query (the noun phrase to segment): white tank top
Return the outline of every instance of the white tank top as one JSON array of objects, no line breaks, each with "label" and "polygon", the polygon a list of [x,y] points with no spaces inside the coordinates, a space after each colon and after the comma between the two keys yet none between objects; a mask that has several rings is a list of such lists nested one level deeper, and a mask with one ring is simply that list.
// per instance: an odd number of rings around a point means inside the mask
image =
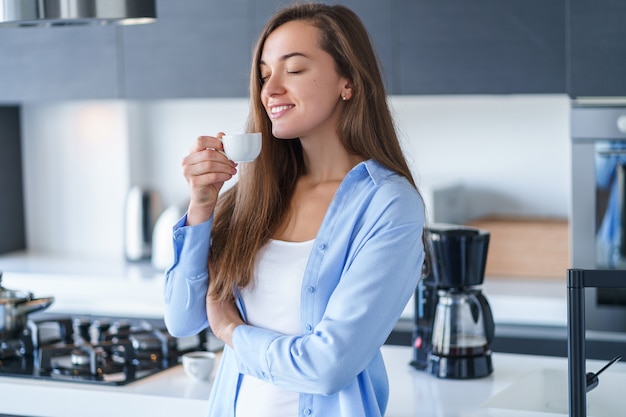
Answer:
[{"label": "white tank top", "polygon": [[[284,334],[293,335],[301,334],[300,306],[301,288],[304,273],[314,241],[298,242],[271,240],[257,254],[253,283],[241,291],[243,301],[249,325],[267,328]],[[298,415],[298,393],[279,388],[272,384],[254,377],[244,375],[236,403],[236,417],[294,417]]]}]

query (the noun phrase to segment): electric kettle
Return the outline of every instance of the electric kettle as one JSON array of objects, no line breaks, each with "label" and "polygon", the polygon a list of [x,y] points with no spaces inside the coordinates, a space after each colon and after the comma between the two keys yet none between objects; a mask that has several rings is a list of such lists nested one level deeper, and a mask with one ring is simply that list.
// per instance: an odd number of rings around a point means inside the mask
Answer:
[{"label": "electric kettle", "polygon": [[156,221],[162,210],[160,198],[156,191],[137,186],[133,186],[129,191],[126,200],[124,224],[124,248],[125,256],[128,261],[139,261],[151,258],[152,244],[152,234]]}]

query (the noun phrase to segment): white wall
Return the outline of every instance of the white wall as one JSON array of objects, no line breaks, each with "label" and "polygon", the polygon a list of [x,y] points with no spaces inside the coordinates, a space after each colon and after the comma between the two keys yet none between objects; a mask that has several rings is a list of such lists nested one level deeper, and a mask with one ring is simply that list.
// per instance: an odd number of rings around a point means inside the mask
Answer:
[{"label": "white wall", "polygon": [[121,248],[123,228],[123,205],[129,184],[128,115],[126,104],[119,102],[70,102],[27,105],[22,109],[22,124],[27,240],[30,250],[43,253],[93,256],[113,254]]},{"label": "white wall", "polygon": [[[181,172],[181,162],[198,135],[242,131],[249,106],[246,99],[187,99],[143,102],[109,101],[50,103],[30,103],[23,107],[23,130],[27,217],[27,236],[30,250],[60,254],[88,256],[122,256],[123,207],[126,193],[131,185],[144,185],[158,190],[166,206],[186,203],[187,187]],[[567,217],[569,201],[569,102],[566,96],[443,96],[433,97],[397,96],[390,99],[402,142],[413,171],[421,187],[428,189],[443,184],[460,183],[468,190],[467,215],[473,217],[490,214]]]},{"label": "white wall", "polygon": [[565,95],[545,96],[524,95],[526,96],[395,97],[391,100],[400,134],[408,157],[421,186],[427,189],[442,184],[459,183],[466,187],[468,219],[491,214],[525,216],[567,217],[569,201],[569,167],[570,155],[569,132],[569,99]]}]

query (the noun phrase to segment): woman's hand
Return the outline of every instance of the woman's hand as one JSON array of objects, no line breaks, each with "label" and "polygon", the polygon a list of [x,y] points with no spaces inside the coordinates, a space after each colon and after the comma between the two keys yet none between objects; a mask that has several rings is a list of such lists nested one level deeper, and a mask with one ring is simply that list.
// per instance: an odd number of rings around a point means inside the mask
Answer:
[{"label": "woman's hand", "polygon": [[232,347],[232,336],[235,329],[238,325],[244,324],[235,305],[234,301],[223,302],[212,299],[207,293],[206,304],[207,315],[211,329],[215,336],[231,347]]},{"label": "woman's hand", "polygon": [[213,213],[219,192],[225,181],[229,180],[236,172],[236,163],[232,162],[222,153],[223,147],[220,137],[224,135],[221,131],[216,137],[210,136],[200,136],[186,157],[182,160],[183,173],[190,190],[190,200],[187,219],[187,225],[194,225],[208,220]]}]

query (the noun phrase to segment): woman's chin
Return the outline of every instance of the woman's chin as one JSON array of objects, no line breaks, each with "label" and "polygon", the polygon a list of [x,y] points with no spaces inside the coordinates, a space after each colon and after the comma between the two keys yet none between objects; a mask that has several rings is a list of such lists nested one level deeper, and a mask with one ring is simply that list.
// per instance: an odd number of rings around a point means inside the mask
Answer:
[{"label": "woman's chin", "polygon": [[293,132],[289,132],[279,129],[272,129],[272,134],[275,138],[279,139],[283,139],[287,140],[297,138],[298,136],[293,134]]}]

